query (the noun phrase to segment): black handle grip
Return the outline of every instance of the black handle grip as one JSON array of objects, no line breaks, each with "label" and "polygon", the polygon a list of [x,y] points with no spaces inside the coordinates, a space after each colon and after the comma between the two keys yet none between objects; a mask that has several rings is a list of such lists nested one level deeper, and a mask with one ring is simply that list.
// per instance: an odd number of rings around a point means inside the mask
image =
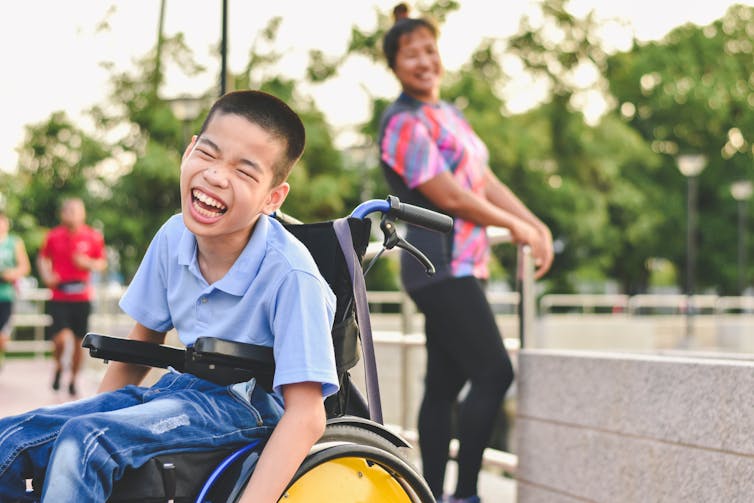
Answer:
[{"label": "black handle grip", "polygon": [[410,224],[426,228],[437,232],[446,233],[450,231],[453,227],[453,220],[450,216],[431,210],[422,207],[400,202],[395,196],[388,196],[388,200],[390,205],[389,215]]}]

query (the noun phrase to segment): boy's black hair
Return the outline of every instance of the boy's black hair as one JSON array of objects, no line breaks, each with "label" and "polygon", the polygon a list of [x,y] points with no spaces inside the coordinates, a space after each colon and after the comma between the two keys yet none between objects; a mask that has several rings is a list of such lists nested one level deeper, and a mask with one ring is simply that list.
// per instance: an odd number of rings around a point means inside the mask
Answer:
[{"label": "boy's black hair", "polygon": [[285,181],[293,166],[303,153],[305,142],[305,129],[299,116],[284,102],[271,94],[257,90],[240,90],[228,92],[214,103],[202,125],[199,136],[205,131],[213,117],[217,114],[231,114],[238,115],[259,126],[275,138],[285,142],[285,157],[273,166],[273,186]]},{"label": "boy's black hair", "polygon": [[430,20],[423,18],[412,18],[408,17],[408,6],[404,3],[400,3],[394,7],[393,12],[395,23],[383,38],[383,52],[387,60],[387,64],[391,69],[395,70],[395,62],[400,43],[401,36],[411,33],[420,28],[426,28],[436,39],[438,35],[437,27]]}]

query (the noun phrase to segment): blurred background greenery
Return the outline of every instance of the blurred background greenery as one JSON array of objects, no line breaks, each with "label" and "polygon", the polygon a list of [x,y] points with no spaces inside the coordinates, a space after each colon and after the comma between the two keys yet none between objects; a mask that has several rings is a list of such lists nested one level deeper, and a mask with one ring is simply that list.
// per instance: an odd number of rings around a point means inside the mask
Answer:
[{"label": "blurred background greenery", "polygon": [[[705,155],[708,165],[698,177],[699,230],[696,288],[730,296],[749,286],[751,267],[740,259],[751,250],[743,234],[750,208],[731,197],[732,183],[752,180],[754,121],[754,7],[733,5],[723,17],[705,26],[689,24],[677,27],[661,40],[633,44],[628,51],[610,52],[600,44],[599,25],[591,15],[572,16],[563,0],[542,1],[536,24],[525,17],[514,37],[485,39],[461,69],[446,74],[443,97],[461,108],[490,149],[492,169],[552,228],[557,252],[554,268],[539,285],[540,293],[683,291],[686,255],[687,179],[678,171],[677,156],[691,153]],[[183,148],[221,88],[215,87],[183,104],[163,97],[164,69],[170,64],[189,74],[203,72],[181,34],[165,37],[160,26],[153,50],[141,57],[133,71],[112,69],[110,98],[88,111],[100,134],[86,133],[61,112],[28,127],[15,172],[0,172],[3,203],[34,259],[45,231],[57,223],[57,204],[67,194],[84,197],[93,224],[102,228],[112,254],[111,268],[127,283],[156,230],[168,216],[179,211],[178,170]],[[283,210],[306,222],[340,217],[364,199],[387,196],[374,145],[379,117],[390,100],[374,98],[369,122],[362,124],[350,148],[335,148],[334,131],[312,97],[300,92],[300,81],[275,73],[275,64],[282,56],[275,46],[281,19],[273,18],[250,50],[245,70],[227,76],[227,89],[260,88],[282,97],[301,113],[309,133],[306,152],[290,179],[293,188]],[[388,11],[377,13],[377,29],[367,32],[354,25],[346,53],[334,56],[311,50],[307,75],[308,83],[326,82],[353,57],[367,58],[382,68],[381,37],[392,22]],[[501,61],[514,56],[531,75],[547,83],[547,99],[524,113],[510,113],[500,91],[510,78]],[[396,263],[384,260],[368,280],[372,289],[398,289]],[[515,248],[499,246],[493,279],[510,284]],[[416,4],[415,11],[432,16],[440,25],[460,4],[453,0]],[[611,108],[594,123],[581,110],[591,93],[600,93]],[[587,84],[574,76],[586,68],[597,73]]]}]

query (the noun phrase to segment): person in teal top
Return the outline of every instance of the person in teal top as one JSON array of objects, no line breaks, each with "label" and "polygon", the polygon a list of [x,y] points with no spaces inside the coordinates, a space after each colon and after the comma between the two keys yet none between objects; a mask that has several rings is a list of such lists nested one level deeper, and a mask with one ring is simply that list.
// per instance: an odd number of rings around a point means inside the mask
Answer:
[{"label": "person in teal top", "polygon": [[13,302],[15,298],[15,281],[24,276],[28,275],[30,271],[30,262],[23,241],[15,235],[9,234],[10,226],[10,221],[5,213],[0,212],[0,365],[4,355],[11,331],[10,320]]}]

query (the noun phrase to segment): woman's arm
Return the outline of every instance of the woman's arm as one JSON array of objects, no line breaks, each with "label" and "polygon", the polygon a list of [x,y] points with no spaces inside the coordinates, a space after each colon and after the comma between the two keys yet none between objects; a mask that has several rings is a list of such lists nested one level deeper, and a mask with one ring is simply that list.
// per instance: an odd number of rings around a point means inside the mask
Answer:
[{"label": "woman's arm", "polygon": [[322,435],[325,429],[326,419],[320,384],[312,381],[285,385],[283,389],[286,410],[267,443],[250,480],[241,498],[239,503],[276,503],[300,465],[314,444]]},{"label": "woman's arm", "polygon": [[541,277],[551,266],[554,256],[551,233],[548,227],[528,209],[520,199],[503,183],[496,177],[492,171],[488,168],[485,173],[485,194],[488,200],[497,206],[519,217],[536,228],[540,234],[544,245],[544,253],[538,264],[537,277]]},{"label": "woman's arm", "polygon": [[[122,362],[111,362],[108,367],[98,389],[98,393],[112,391],[123,387],[129,384],[139,384],[148,372],[150,367],[140,365]],[[149,329],[136,322],[129,334],[128,339],[136,340],[160,344],[164,343],[166,332],[159,332]]]},{"label": "woman's arm", "polygon": [[[535,217],[533,221],[525,218],[526,213],[516,214],[521,209],[514,203],[509,203],[498,206],[495,200],[502,199],[499,194],[492,200],[486,195],[482,197],[458,185],[449,172],[442,172],[417,187],[422,194],[441,210],[452,216],[461,218],[482,226],[496,226],[506,228],[510,230],[514,242],[528,244],[532,249],[532,253],[538,268],[535,277],[540,278],[549,268],[552,262],[552,241],[548,231],[544,232],[539,225],[546,229]],[[524,207],[516,197],[519,205]]]},{"label": "woman's arm", "polygon": [[485,181],[485,196],[490,202],[503,209],[510,212],[534,226],[539,230],[547,228],[520,200],[508,187],[499,180],[488,167],[484,175]]}]

